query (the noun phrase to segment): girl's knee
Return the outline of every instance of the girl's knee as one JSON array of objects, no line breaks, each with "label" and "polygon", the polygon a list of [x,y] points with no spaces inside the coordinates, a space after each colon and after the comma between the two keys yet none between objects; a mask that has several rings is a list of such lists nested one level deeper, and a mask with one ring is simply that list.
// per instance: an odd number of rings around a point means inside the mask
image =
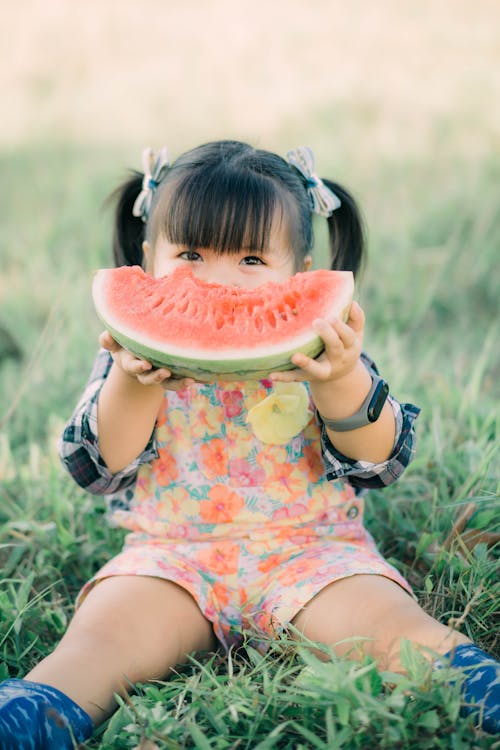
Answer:
[{"label": "girl's knee", "polygon": [[152,671],[158,677],[164,676],[169,668],[185,660],[186,655],[194,651],[212,648],[215,644],[212,626],[206,619],[189,593],[174,583],[160,579],[136,576],[124,576],[105,579],[92,589],[76,613],[59,647],[67,648],[75,646],[88,649],[89,653],[101,653],[105,650],[109,659],[128,665],[129,673],[139,677]]},{"label": "girl's knee", "polygon": [[91,657],[99,657],[103,652],[109,658],[126,652],[131,649],[136,641],[136,635],[139,627],[134,618],[129,618],[123,610],[117,609],[113,611],[100,611],[89,603],[88,605],[84,604],[75,614],[57,648],[58,651],[75,649],[87,654]]},{"label": "girl's knee", "polygon": [[293,622],[306,638],[332,647],[338,654],[358,658],[364,654],[375,657],[383,669],[401,669],[400,659],[401,643],[404,639],[424,648],[427,653],[446,653],[455,646],[468,641],[466,637],[433,619],[420,606],[407,592],[394,582],[381,576],[359,575],[332,584],[321,591],[299,614]]}]

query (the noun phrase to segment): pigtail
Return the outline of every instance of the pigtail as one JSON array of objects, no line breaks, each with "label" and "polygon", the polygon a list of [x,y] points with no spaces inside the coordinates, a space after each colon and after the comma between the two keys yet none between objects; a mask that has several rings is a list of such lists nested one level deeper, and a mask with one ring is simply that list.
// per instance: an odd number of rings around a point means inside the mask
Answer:
[{"label": "pigtail", "polygon": [[339,184],[327,179],[322,179],[323,183],[338,196],[341,202],[340,207],[335,210],[327,220],[328,224],[331,256],[331,270],[350,270],[356,275],[360,268],[364,259],[365,251],[365,235],[364,224],[358,207],[352,195]]},{"label": "pigtail", "polygon": [[143,252],[142,247],[145,236],[145,225],[141,217],[133,216],[133,206],[142,188],[143,175],[134,171],[129,179],[116,189],[109,197],[107,203],[115,204],[115,215],[112,247],[115,266],[142,265],[143,261]]}]

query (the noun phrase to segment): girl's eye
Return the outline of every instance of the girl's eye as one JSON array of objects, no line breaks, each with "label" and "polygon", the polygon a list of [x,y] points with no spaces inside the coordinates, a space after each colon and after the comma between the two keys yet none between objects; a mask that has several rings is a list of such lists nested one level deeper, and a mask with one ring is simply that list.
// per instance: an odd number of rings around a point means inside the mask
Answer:
[{"label": "girl's eye", "polygon": [[256,256],[245,256],[241,261],[242,264],[247,265],[263,265],[264,263],[262,259]]},{"label": "girl's eye", "polygon": [[200,254],[195,251],[191,250],[188,250],[181,253],[180,253],[179,257],[186,260],[191,261],[197,261],[202,259],[200,255]]}]

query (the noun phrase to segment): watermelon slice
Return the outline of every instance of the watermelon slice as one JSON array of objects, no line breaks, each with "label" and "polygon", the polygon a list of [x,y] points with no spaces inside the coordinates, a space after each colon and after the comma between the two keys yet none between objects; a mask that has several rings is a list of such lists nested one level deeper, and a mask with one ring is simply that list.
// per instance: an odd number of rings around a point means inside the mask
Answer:
[{"label": "watermelon slice", "polygon": [[320,270],[298,273],[281,283],[269,282],[253,289],[249,289],[205,282],[195,277],[188,266],[181,266],[170,274],[157,279],[149,276],[138,266],[99,270],[94,277],[93,296],[96,311],[107,329],[122,346],[156,366],[166,366],[175,376],[187,376],[202,380],[260,379],[273,371],[293,369],[290,358],[297,350],[315,358],[324,348],[323,342],[312,329],[312,323],[318,317],[347,319],[354,289],[352,272]]}]

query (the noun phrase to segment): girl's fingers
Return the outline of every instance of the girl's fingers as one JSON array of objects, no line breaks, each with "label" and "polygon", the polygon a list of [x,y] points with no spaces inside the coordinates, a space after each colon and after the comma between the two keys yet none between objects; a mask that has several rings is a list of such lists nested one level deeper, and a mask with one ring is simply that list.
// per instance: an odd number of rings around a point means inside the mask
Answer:
[{"label": "girl's fingers", "polygon": [[[323,356],[318,359],[312,359],[303,355],[294,355],[291,360],[300,367],[305,379],[310,379],[325,380],[331,375],[332,369],[329,359]],[[300,358],[300,366],[299,363],[299,356]]]},{"label": "girl's fingers", "polygon": [[148,386],[161,384],[165,389],[176,391],[181,390],[195,383],[193,378],[172,378],[171,371],[166,368],[159,368],[155,369],[151,363],[134,355],[119,345],[107,330],[99,335],[99,341],[100,345],[111,353],[123,371],[130,376],[135,376],[142,385]]},{"label": "girl's fingers", "polygon": [[343,321],[337,320],[332,324],[337,334],[339,340],[343,347],[347,349],[353,346],[356,340],[358,334],[356,332],[352,327]]},{"label": "girl's fingers", "polygon": [[137,376],[150,371],[154,368],[150,363],[143,359],[137,357],[127,350],[122,350],[119,355],[121,368],[128,374]]},{"label": "girl's fingers", "polygon": [[108,331],[103,331],[100,335],[98,340],[101,347],[112,353],[118,351],[121,347],[115,340]]},{"label": "girl's fingers", "polygon": [[167,390],[178,391],[194,384],[195,380],[192,378],[187,377],[183,378],[172,376],[171,371],[166,368],[159,368],[138,376],[139,382],[144,385],[162,385],[163,388]]},{"label": "girl's fingers", "polygon": [[344,347],[349,345],[347,340],[348,334],[344,334],[342,330],[343,322],[336,320],[329,322],[324,319],[318,319],[313,322],[314,331],[322,338],[325,345],[325,349],[328,356],[333,358],[338,357]]},{"label": "girl's fingers", "polygon": [[[164,368],[157,368],[159,369],[154,369],[149,372],[137,372],[137,378],[140,383],[144,385],[158,385],[171,378],[171,373],[168,369]],[[151,367],[150,363],[145,363],[147,364]],[[144,362],[141,359],[140,362]]]},{"label": "girl's fingers", "polygon": [[363,330],[364,324],[364,315],[359,305],[357,310],[354,311],[354,317],[349,319],[347,323],[337,319],[330,322],[320,319],[314,322],[314,329],[323,340],[328,354],[335,356],[343,349],[348,349],[355,345]]},{"label": "girl's fingers", "polygon": [[[269,374],[269,379],[275,382],[302,382],[307,380],[307,376],[305,372],[301,369],[293,369],[293,370],[273,372]],[[292,362],[295,364],[299,364],[293,359],[292,357]]]},{"label": "girl's fingers", "polygon": [[359,333],[363,330],[365,321],[365,315],[363,310],[357,301],[353,301],[351,305],[349,317],[348,324],[355,332]]},{"label": "girl's fingers", "polygon": [[130,375],[137,375],[141,373],[152,369],[152,364],[136,356],[122,347],[111,335],[107,330],[99,335],[99,344],[113,355],[115,360],[124,371]]},{"label": "girl's fingers", "polygon": [[325,379],[331,374],[331,365],[327,358],[323,357],[317,360],[315,360],[301,353],[297,353],[292,356],[291,361],[298,369],[281,372],[275,372],[268,375],[273,382],[303,382],[312,378]]}]

